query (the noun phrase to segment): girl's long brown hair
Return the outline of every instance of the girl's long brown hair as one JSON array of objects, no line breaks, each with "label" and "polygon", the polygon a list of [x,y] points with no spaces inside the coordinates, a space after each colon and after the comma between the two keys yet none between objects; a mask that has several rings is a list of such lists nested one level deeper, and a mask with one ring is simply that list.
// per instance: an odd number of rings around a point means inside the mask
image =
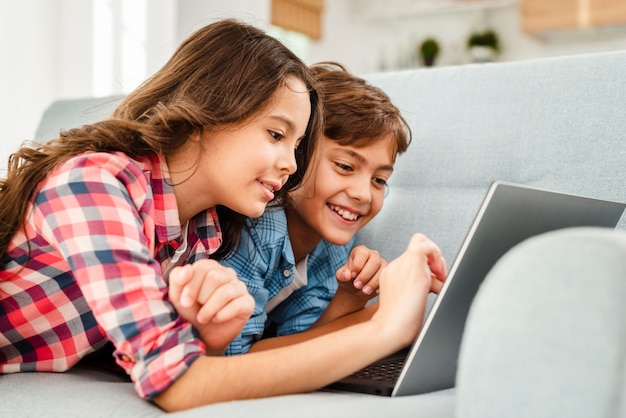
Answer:
[{"label": "girl's long brown hair", "polygon": [[[25,211],[39,184],[57,165],[70,157],[87,151],[122,152],[134,157],[156,153],[167,155],[180,147],[193,135],[243,123],[263,108],[288,76],[303,80],[309,91],[311,106],[311,115],[305,136],[296,154],[298,169],[295,175],[291,176],[276,200],[281,203],[287,200],[287,192],[298,186],[306,169],[315,140],[321,129],[322,113],[315,82],[306,65],[281,43],[258,28],[232,19],[226,19],[208,25],[196,31],[183,42],[164,66],[124,99],[109,118],[103,121],[61,132],[59,138],[43,143],[27,143],[9,158],[6,178],[0,180],[0,260],[4,260],[10,241],[17,231],[25,228]],[[218,209],[223,236],[223,244],[212,257],[219,258],[228,253],[239,240],[246,217],[220,205]]]}]

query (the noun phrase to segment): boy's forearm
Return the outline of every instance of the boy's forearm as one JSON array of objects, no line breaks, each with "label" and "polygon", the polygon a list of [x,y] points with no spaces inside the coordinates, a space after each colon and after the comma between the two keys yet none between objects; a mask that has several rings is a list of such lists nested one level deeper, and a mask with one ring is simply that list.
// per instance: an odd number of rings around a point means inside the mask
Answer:
[{"label": "boy's forearm", "polygon": [[360,311],[367,305],[368,301],[363,298],[360,298],[353,293],[344,292],[340,289],[336,293],[325,310],[317,321],[313,324],[311,328],[315,328],[319,326],[324,325],[344,316]]},{"label": "boy's forearm", "polygon": [[307,330],[299,333],[289,335],[267,338],[259,341],[252,345],[250,352],[261,351],[291,345],[308,340],[369,320],[376,311],[378,304],[374,303],[365,308],[327,322],[323,324],[316,324]]}]

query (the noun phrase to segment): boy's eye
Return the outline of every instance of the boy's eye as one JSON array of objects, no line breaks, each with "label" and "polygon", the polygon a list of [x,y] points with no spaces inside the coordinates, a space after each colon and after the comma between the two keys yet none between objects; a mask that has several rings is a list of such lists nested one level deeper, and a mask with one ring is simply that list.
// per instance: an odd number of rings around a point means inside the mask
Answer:
[{"label": "boy's eye", "polygon": [[345,171],[347,172],[352,171],[352,167],[348,165],[337,162],[335,164],[340,170]]},{"label": "boy's eye", "polygon": [[388,185],[386,180],[382,178],[376,178],[376,177],[371,180],[377,185],[381,187],[387,187],[387,185]]}]

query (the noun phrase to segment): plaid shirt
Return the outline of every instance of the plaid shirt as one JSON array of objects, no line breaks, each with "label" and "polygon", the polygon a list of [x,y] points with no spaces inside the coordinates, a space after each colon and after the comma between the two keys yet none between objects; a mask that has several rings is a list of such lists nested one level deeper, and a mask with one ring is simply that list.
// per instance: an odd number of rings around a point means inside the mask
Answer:
[{"label": "plaid shirt", "polygon": [[[184,372],[193,361],[205,352],[205,347],[190,324],[180,318],[168,300],[166,281],[163,276],[175,251],[183,242],[175,197],[168,177],[164,158],[156,156],[133,160],[120,153],[88,153],[71,158],[56,168],[40,185],[26,212],[26,231],[17,233],[10,244],[0,272],[0,373],[27,371],[66,371],[87,354],[101,347],[109,340],[115,344],[115,361],[128,372],[140,396],[150,399],[164,390]],[[192,262],[196,259],[205,258],[220,245],[221,237],[216,212],[212,209],[190,220],[188,239],[189,251],[180,263]]]},{"label": "plaid shirt", "polygon": [[[299,288],[291,287],[295,274],[295,258],[288,235],[286,216],[283,209],[268,209],[256,222],[253,228],[244,231],[242,241],[234,254],[220,263],[235,269],[240,279],[246,283],[249,293],[255,298],[255,307],[252,315],[239,336],[231,342],[226,352],[228,356],[247,352],[253,343],[261,338],[266,327],[271,324],[276,326],[277,335],[286,335],[301,332],[309,328],[322,314],[337,290],[338,284],[335,277],[336,270],[346,263],[355,239],[343,246],[336,246],[322,240],[308,256],[306,263],[307,283]],[[285,298],[283,290],[291,286],[285,299],[268,313],[267,304],[280,293]]]}]

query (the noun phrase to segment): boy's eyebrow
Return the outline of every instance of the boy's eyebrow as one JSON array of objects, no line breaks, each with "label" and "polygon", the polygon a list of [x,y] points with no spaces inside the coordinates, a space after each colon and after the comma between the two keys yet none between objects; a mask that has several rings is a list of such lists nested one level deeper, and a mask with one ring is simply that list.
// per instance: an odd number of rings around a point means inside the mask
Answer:
[{"label": "boy's eyebrow", "polygon": [[[358,161],[362,163],[366,162],[366,160],[362,155],[358,153],[353,150],[344,148],[339,148],[340,152],[343,152],[358,160]],[[393,171],[394,168],[393,164],[386,164],[379,167],[377,168],[380,169],[392,171]]]}]

